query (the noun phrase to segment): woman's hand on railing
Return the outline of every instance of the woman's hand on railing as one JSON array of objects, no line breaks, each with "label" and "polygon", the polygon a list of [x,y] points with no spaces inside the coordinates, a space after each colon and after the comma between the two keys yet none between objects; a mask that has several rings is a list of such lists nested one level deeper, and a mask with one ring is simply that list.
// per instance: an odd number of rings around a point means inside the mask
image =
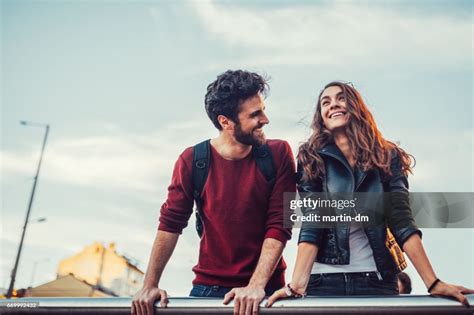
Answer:
[{"label": "woman's hand on railing", "polygon": [[154,315],[154,305],[155,301],[160,300],[160,305],[167,308],[168,300],[167,292],[157,287],[144,287],[136,293],[132,300],[131,313],[133,315]]},{"label": "woman's hand on railing", "polygon": [[305,289],[301,288],[297,288],[290,283],[289,282],[286,286],[274,292],[274,294],[269,298],[267,302],[266,307],[271,307],[272,304],[279,299],[291,297],[296,298],[306,297],[306,293]]},{"label": "woman's hand on railing", "polygon": [[286,288],[284,287],[276,291],[269,297],[267,302],[266,307],[271,307],[274,303],[275,302],[280,299],[287,298],[289,297],[286,292]]},{"label": "woman's hand on railing", "polygon": [[462,286],[446,283],[442,281],[439,281],[432,289],[430,293],[432,295],[443,296],[448,297],[452,297],[456,299],[464,305],[469,306],[468,300],[465,296],[465,294],[474,294],[474,290]]}]

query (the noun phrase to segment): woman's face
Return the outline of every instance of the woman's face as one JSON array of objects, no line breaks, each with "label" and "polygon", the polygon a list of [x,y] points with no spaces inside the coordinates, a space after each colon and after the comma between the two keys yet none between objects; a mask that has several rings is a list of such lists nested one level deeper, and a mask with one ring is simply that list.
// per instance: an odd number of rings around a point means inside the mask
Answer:
[{"label": "woman's face", "polygon": [[321,109],[321,114],[323,121],[324,125],[328,130],[333,131],[346,125],[349,119],[350,114],[347,109],[347,105],[343,93],[342,89],[338,86],[331,86],[326,88],[321,95],[320,101]]}]

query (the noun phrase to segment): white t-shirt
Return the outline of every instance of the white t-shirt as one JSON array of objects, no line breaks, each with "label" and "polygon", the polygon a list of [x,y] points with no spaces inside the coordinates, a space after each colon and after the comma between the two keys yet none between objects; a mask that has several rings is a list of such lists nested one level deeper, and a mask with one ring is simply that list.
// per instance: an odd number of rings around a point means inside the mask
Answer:
[{"label": "white t-shirt", "polygon": [[362,226],[361,223],[351,222],[349,238],[350,258],[350,263],[347,265],[337,265],[314,262],[312,269],[311,274],[324,273],[339,273],[362,272],[376,272],[377,270],[373,255],[373,252]]}]

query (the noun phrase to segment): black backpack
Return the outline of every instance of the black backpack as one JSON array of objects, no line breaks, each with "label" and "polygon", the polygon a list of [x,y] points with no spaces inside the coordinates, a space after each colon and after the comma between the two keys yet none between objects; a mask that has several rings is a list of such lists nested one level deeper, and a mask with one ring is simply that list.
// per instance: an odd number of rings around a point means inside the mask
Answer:
[{"label": "black backpack", "polygon": [[[199,237],[202,237],[203,229],[202,218],[202,201],[201,196],[208,174],[211,161],[210,146],[210,138],[194,146],[193,163],[192,177],[193,183],[193,196],[196,206],[195,210],[196,220],[196,229]],[[252,152],[258,168],[262,173],[270,185],[272,190],[275,183],[276,177],[276,172],[274,167],[272,154],[267,144],[258,147],[253,145]]]}]

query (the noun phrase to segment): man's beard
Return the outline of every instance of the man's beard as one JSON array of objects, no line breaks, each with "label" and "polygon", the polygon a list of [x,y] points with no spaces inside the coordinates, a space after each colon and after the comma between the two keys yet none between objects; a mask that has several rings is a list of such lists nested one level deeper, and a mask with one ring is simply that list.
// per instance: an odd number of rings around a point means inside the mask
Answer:
[{"label": "man's beard", "polygon": [[235,132],[234,135],[236,140],[241,143],[247,145],[252,145],[259,146],[264,145],[266,141],[265,136],[263,132],[262,133],[258,135],[254,133],[255,130],[263,127],[263,125],[259,126],[258,126],[248,133],[244,132],[241,128],[241,124],[236,124],[235,128]]}]

